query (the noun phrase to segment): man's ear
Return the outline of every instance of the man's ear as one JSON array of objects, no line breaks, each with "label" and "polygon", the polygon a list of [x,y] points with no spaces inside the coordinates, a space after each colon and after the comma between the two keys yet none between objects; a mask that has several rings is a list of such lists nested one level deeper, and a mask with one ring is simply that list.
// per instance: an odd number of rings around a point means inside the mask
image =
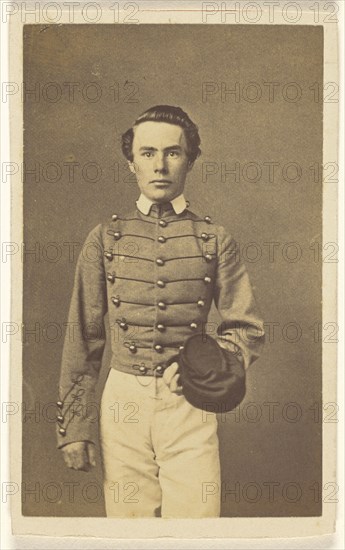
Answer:
[{"label": "man's ear", "polygon": [[190,171],[192,169],[194,165],[194,161],[188,161],[188,164],[187,171]]},{"label": "man's ear", "polygon": [[134,174],[136,173],[135,166],[134,162],[130,161],[128,161],[129,170]]}]

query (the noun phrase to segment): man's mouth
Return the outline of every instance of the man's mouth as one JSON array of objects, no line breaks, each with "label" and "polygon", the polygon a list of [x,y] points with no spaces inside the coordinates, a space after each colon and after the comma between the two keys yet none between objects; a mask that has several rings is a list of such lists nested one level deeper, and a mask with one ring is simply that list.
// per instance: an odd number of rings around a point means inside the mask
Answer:
[{"label": "man's mouth", "polygon": [[169,180],[163,179],[158,179],[150,181],[150,183],[155,183],[165,184],[169,184],[173,183]]}]

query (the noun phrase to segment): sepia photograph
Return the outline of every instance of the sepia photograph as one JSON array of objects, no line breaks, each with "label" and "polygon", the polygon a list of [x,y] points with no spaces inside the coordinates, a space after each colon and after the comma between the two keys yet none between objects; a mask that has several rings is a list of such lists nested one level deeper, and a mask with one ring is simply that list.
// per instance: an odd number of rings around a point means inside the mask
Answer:
[{"label": "sepia photograph", "polygon": [[[102,514],[101,471],[95,469],[97,446],[102,453],[106,508],[110,515],[153,516],[166,504],[168,517],[218,517],[221,499],[216,410],[219,401],[225,515],[320,515],[322,504],[315,499],[317,485],[321,483],[321,431],[316,416],[321,403],[321,341],[317,338],[321,315],[321,265],[316,256],[321,237],[322,187],[315,179],[316,167],[322,165],[322,103],[314,101],[312,86],[322,87],[322,28],[252,28],[169,26],[52,26],[24,25],[24,233],[24,402],[29,410],[23,432],[23,465],[27,483],[61,481],[81,483],[72,503],[64,491],[59,502],[49,504],[28,494],[22,506],[27,514]],[[96,395],[106,338],[104,317],[108,316],[110,353],[104,365],[109,372],[100,400]],[[241,400],[246,368],[246,399],[238,411],[226,414],[227,399]],[[54,450],[53,410],[43,406],[57,400],[58,452]],[[184,373],[194,406],[180,391],[179,377]],[[33,441],[39,453],[41,439],[48,462],[34,459]],[[262,83],[275,83],[276,101],[269,102],[270,87]],[[186,342],[190,342],[181,366],[177,357]],[[208,315],[213,301],[220,316],[219,321]],[[82,486],[95,479],[97,488],[90,486],[84,499]],[[303,85],[306,97],[292,101]],[[254,102],[262,87],[268,97]],[[264,348],[264,325],[271,332]],[[211,339],[202,344],[207,328]],[[76,474],[90,466],[90,474]]]},{"label": "sepia photograph", "polygon": [[337,80],[325,80],[325,28],[320,17],[311,24],[293,24],[296,11],[287,10],[276,24],[248,23],[254,8],[241,12],[235,25],[222,11],[221,2],[200,3],[203,17],[189,22],[187,9],[173,25],[164,14],[141,24],[141,7],[129,1],[118,13],[113,9],[114,22],[91,21],[92,8],[84,14],[84,23],[67,21],[26,20],[22,26],[22,83],[8,83],[7,92],[22,102],[22,162],[10,170],[21,181],[22,243],[7,245],[6,252],[22,271],[22,296],[15,299],[22,321],[9,326],[6,332],[22,355],[12,382],[21,396],[18,410],[12,401],[5,412],[18,427],[20,490],[10,487],[7,493],[17,499],[16,510],[24,521],[60,519],[63,534],[72,534],[74,521],[130,520],[132,535],[138,520],[174,520],[223,519],[224,536],[229,536],[236,521],[306,521],[308,535],[327,516],[327,530],[334,523],[338,486],[329,468],[336,453],[334,434],[339,410],[336,399],[336,349],[338,338],[335,277],[339,248],[332,223],[324,236],[325,188],[336,196],[339,169],[337,151],[325,146],[326,115],[339,99]]}]

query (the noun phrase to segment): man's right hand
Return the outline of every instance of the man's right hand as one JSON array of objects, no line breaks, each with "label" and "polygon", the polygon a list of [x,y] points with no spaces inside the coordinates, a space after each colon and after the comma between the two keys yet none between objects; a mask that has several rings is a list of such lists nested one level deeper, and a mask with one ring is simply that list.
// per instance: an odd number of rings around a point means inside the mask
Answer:
[{"label": "man's right hand", "polygon": [[96,465],[95,456],[95,446],[93,443],[86,441],[81,441],[79,442],[73,442],[65,445],[61,450],[62,450],[65,462],[68,467],[76,470],[89,471],[91,467]]},{"label": "man's right hand", "polygon": [[183,391],[183,389],[179,382],[180,373],[178,372],[179,366],[177,362],[173,362],[168,368],[166,368],[163,374],[163,379],[164,381],[168,386],[171,392],[176,394],[178,395],[182,395]]}]

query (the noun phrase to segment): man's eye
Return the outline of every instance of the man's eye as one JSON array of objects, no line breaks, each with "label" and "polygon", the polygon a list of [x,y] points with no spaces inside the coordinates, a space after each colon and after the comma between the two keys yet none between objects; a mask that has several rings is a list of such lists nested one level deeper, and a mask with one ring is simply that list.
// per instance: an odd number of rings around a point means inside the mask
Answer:
[{"label": "man's eye", "polygon": [[144,152],[143,155],[144,157],[149,158],[153,156],[153,153],[148,151],[146,152]]},{"label": "man's eye", "polygon": [[169,156],[174,158],[178,156],[178,152],[176,151],[170,151],[169,154]]}]

